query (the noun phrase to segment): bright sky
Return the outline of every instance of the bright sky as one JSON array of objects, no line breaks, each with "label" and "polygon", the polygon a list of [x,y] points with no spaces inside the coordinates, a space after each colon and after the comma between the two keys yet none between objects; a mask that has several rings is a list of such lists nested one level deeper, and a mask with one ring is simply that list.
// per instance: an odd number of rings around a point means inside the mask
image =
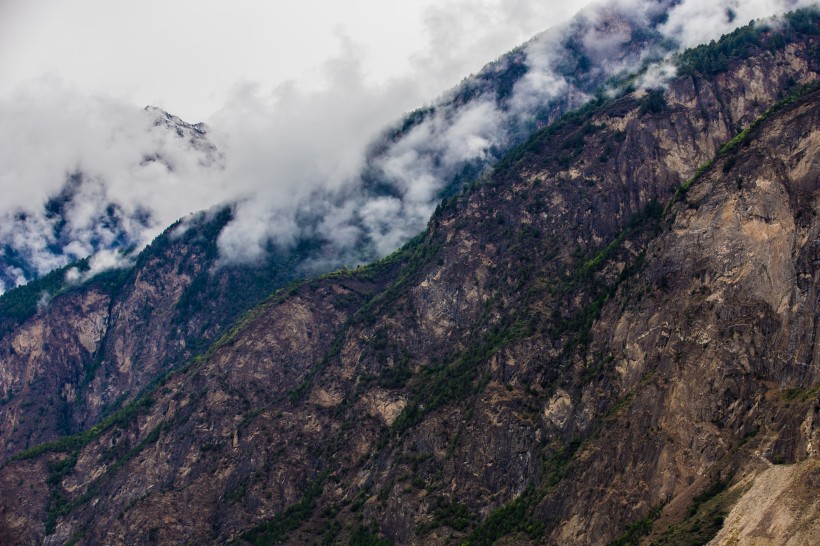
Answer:
[{"label": "bright sky", "polygon": [[0,0],[0,99],[24,82],[48,75],[82,92],[108,95],[140,105],[155,104],[192,122],[206,120],[222,105],[238,82],[253,82],[269,90],[285,80],[295,80],[303,86],[320,85],[322,62],[352,47],[372,85],[412,72],[429,79],[430,99],[491,60],[537,33],[568,18],[590,0],[567,2],[524,0],[301,0],[297,2],[247,0]]}]

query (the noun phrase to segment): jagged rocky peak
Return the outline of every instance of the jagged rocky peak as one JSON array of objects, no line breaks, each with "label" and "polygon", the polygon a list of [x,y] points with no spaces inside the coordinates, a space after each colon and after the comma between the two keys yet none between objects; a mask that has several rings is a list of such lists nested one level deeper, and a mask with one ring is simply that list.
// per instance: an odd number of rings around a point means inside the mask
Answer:
[{"label": "jagged rocky peak", "polygon": [[295,259],[283,254],[273,267],[219,269],[216,238],[233,213],[228,207],[177,225],[147,248],[129,270],[56,292],[47,306],[38,307],[36,290],[14,292],[21,300],[4,299],[0,353],[0,542],[49,544],[212,543],[261,544],[655,544],[814,543],[820,531],[820,352],[818,348],[820,193],[817,159],[820,155],[820,15],[811,11],[796,14],[777,29],[747,28],[676,58],[678,74],[661,89],[629,89],[598,100],[530,134],[487,172],[441,202],[424,231],[395,254],[366,266],[293,283],[265,297],[266,289],[285,285]]},{"label": "jagged rocky peak", "polygon": [[144,108],[145,111],[155,115],[156,118],[155,125],[164,125],[168,127],[173,127],[177,129],[177,134],[181,137],[185,135],[185,130],[200,135],[204,135],[208,129],[207,125],[201,122],[195,124],[191,124],[172,114],[158,107],[149,105]]},{"label": "jagged rocky peak", "polygon": [[[154,127],[163,127],[175,133],[177,137],[184,140],[194,149],[201,154],[199,161],[203,167],[218,167],[225,157],[218,149],[215,144],[208,139],[209,127],[203,122],[192,124],[185,121],[175,115],[169,113],[160,108],[148,105],[143,110],[154,117]],[[146,158],[146,161],[154,160],[163,162],[169,169],[173,170],[173,164],[162,160],[161,155],[157,154]]]}]

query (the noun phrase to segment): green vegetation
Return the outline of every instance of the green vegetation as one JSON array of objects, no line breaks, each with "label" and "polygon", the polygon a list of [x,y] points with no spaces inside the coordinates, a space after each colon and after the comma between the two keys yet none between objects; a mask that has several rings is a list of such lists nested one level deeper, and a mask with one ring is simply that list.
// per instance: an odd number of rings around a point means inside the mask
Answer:
[{"label": "green vegetation", "polygon": [[249,483],[247,479],[241,481],[232,489],[227,493],[226,497],[230,503],[238,502],[242,500],[246,494]]},{"label": "green vegetation", "polygon": [[663,89],[654,89],[649,91],[642,101],[638,112],[642,115],[647,114],[656,114],[662,112],[666,106]]},{"label": "green vegetation", "polygon": [[490,546],[501,537],[516,533],[525,533],[533,540],[537,539],[543,532],[543,523],[537,521],[532,518],[532,510],[541,498],[534,486],[529,486],[520,496],[492,512],[469,536],[461,545],[466,546]]},{"label": "green vegetation", "polygon": [[87,535],[87,530],[83,529],[74,534],[64,546],[74,546],[82,539]]},{"label": "green vegetation", "polygon": [[66,281],[65,276],[68,271],[75,268],[81,273],[86,273],[89,269],[88,259],[83,259],[67,266],[57,269],[22,286],[9,290],[0,297],[0,332],[10,329],[26,320],[35,314],[40,306],[54,298],[69,292],[75,291],[85,286],[93,285],[109,294],[115,294],[124,283],[126,278],[131,274],[131,269],[118,269],[105,271],[80,284],[71,284]]},{"label": "green vegetation", "polygon": [[385,538],[379,538],[378,527],[375,523],[372,523],[368,526],[360,525],[355,528],[348,542],[348,546],[392,546],[393,542]]},{"label": "green vegetation", "polygon": [[482,380],[477,383],[479,367],[500,350],[512,342],[530,336],[533,332],[532,327],[527,321],[517,320],[506,327],[502,326],[493,327],[475,343],[471,343],[468,349],[460,354],[456,360],[449,364],[424,368],[410,384],[412,395],[411,400],[393,423],[393,430],[400,434],[416,424],[428,413],[446,404],[462,400],[482,387]]},{"label": "green vegetation", "polygon": [[395,141],[406,135],[411,130],[425,121],[430,116],[435,114],[435,107],[431,106],[427,106],[416,109],[405,115],[400,124],[389,130],[384,135],[385,140],[390,141]]},{"label": "green vegetation", "polygon": [[46,535],[50,535],[55,531],[57,518],[67,514],[77,507],[89,501],[98,493],[100,481],[106,477],[114,474],[147,446],[154,443],[159,439],[159,435],[165,426],[164,422],[153,429],[135,446],[130,449],[121,457],[105,469],[105,473],[88,485],[85,492],[74,500],[70,500],[64,495],[61,483],[63,478],[69,474],[75,467],[79,453],[79,449],[74,450],[68,457],[48,463],[49,476],[47,482],[49,489],[49,496],[46,506],[46,518],[44,523]]},{"label": "green vegetation", "polygon": [[786,401],[792,401],[797,400],[804,402],[815,399],[820,393],[820,384],[814,387],[801,389],[797,388],[791,388],[783,391],[782,398]]},{"label": "green vegetation", "polygon": [[[815,8],[805,8],[785,15],[785,25],[779,26],[775,32],[767,24],[752,22],[710,43],[686,50],[676,56],[676,62],[682,74],[695,71],[708,75],[724,72],[732,60],[748,58],[763,49],[779,49],[804,37],[820,35],[820,11]],[[562,143],[559,147],[577,152],[584,142],[571,130],[578,129],[600,109],[617,99],[606,99],[602,88],[594,99],[577,109],[566,113],[553,123],[533,133],[521,144],[510,149],[496,164],[496,174],[510,173],[516,164],[525,158],[543,154],[550,143],[550,139],[559,132],[565,132],[567,144]],[[665,106],[662,90],[652,90],[643,100],[640,107],[641,114],[661,112]],[[619,96],[631,91],[631,86],[610,84],[609,88],[620,89]],[[570,160],[572,155],[565,155],[563,162]],[[623,135],[615,135],[617,140]],[[629,80],[625,75],[621,79]],[[558,162],[563,161],[559,155]]]},{"label": "green vegetation", "polygon": [[[210,267],[216,259],[217,249],[216,245],[217,235],[196,236],[207,246],[205,267],[193,275],[193,280],[177,302],[173,325],[184,333],[192,319],[197,322],[197,331],[204,332],[220,331],[237,320],[243,313],[259,304],[275,290],[291,283],[298,279],[304,263],[318,252],[319,240],[302,240],[294,248],[283,251],[272,249],[266,261],[261,265],[224,266],[215,273]],[[185,345],[196,354],[205,351],[214,340],[211,336],[200,337],[190,336]]]},{"label": "green vegetation", "polygon": [[68,513],[72,507],[72,503],[64,496],[61,485],[61,481],[75,466],[77,459],[77,455],[75,452],[72,456],[50,462],[47,466],[49,474],[47,481],[49,492],[46,508],[45,534],[49,535],[53,533],[56,527],[56,521],[57,517]]},{"label": "green vegetation", "polygon": [[463,531],[475,525],[477,520],[476,515],[470,512],[467,506],[455,501],[449,501],[440,497],[436,497],[431,511],[432,519],[429,523],[419,525],[416,530],[416,534],[422,536],[441,526],[446,526],[458,531]]},{"label": "green vegetation", "polygon": [[98,437],[108,429],[115,426],[124,427],[133,421],[139,413],[153,405],[154,401],[148,394],[122,408],[91,428],[77,434],[63,437],[57,440],[41,444],[21,452],[12,457],[11,461],[31,459],[50,452],[72,452],[80,449]]},{"label": "green vegetation", "polygon": [[162,256],[173,252],[177,246],[184,245],[195,259],[181,261],[177,273],[189,275],[192,280],[176,303],[172,323],[173,333],[185,339],[185,346],[189,354],[198,355],[209,349],[215,339],[250,310],[284,287],[292,291],[305,284],[296,280],[304,273],[303,264],[315,255],[320,243],[316,240],[301,240],[293,249],[283,250],[271,247],[264,262],[242,266],[224,265],[215,270],[213,266],[218,260],[218,236],[226,224],[232,220],[233,212],[228,206],[217,212],[190,222],[180,235],[173,225],[140,255],[137,266],[141,266],[152,256]]},{"label": "green vegetation", "polygon": [[464,104],[489,91],[493,91],[499,101],[510,95],[516,83],[528,71],[522,55],[523,46],[519,46],[489,64],[474,78],[466,80],[457,90],[454,102]]},{"label": "green vegetation", "polygon": [[686,50],[677,57],[677,64],[682,73],[696,71],[709,76],[726,70],[733,59],[746,59],[763,49],[777,50],[806,36],[820,36],[820,12],[815,8],[806,8],[786,14],[783,25],[770,26],[765,22],[752,22],[739,28],[715,41]]},{"label": "green vegetation", "polygon": [[570,136],[567,138],[573,139],[573,145],[567,148],[577,153],[583,146],[583,134],[590,134],[590,130],[584,126],[600,108],[612,102],[601,95],[575,110],[566,113],[553,123],[542,129],[535,132],[523,143],[513,148],[500,160],[496,163],[495,170],[497,174],[511,173],[517,163],[528,157],[543,154],[553,136],[564,131],[581,130],[581,135]]},{"label": "green vegetation", "polygon": [[[692,186],[696,182],[708,171],[713,167],[718,160],[724,158],[734,164],[735,160],[734,155],[739,148],[748,143],[754,130],[767,119],[777,112],[794,103],[803,97],[820,89],[820,81],[815,81],[796,89],[786,97],[775,103],[762,114],[748,127],[744,129],[731,140],[719,148],[717,156],[705,164],[701,165],[689,179],[679,187],[664,209],[664,217],[668,213],[672,206],[682,198]],[[724,173],[729,170],[724,169]]]},{"label": "green vegetation", "polygon": [[[251,544],[255,546],[263,546],[280,543],[286,540],[289,533],[299,528],[300,525],[311,517],[315,509],[316,499],[321,495],[324,482],[327,478],[327,474],[322,473],[306,488],[302,498],[299,502],[286,508],[282,513],[272,519],[262,523],[241,534],[238,541]],[[365,542],[360,544],[369,544]]]},{"label": "green vegetation", "polygon": [[424,244],[426,233],[420,233],[400,249],[382,260],[354,271],[345,270],[320,277],[320,279],[347,276],[363,279],[373,279],[394,267],[401,266],[397,278],[383,291],[376,294],[364,303],[343,325],[328,352],[318,364],[314,365],[303,381],[289,393],[290,402],[295,404],[302,400],[309,392],[314,380],[340,352],[349,329],[356,324],[374,324],[377,319],[377,310],[392,305],[402,292],[402,288],[412,280],[420,269],[438,250],[439,246],[435,244]]},{"label": "green vegetation", "polygon": [[719,154],[723,156],[730,154],[740,146],[748,141],[750,132],[773,114],[794,103],[808,94],[817,91],[820,87],[820,81],[815,81],[798,88],[794,90],[787,96],[777,102],[769,108],[750,125],[734,138],[720,148]]},{"label": "green vegetation", "polygon": [[564,477],[568,471],[569,465],[580,448],[582,443],[578,440],[574,440],[569,445],[561,445],[549,456],[544,461],[542,465],[542,473],[544,482],[547,488],[556,486]]},{"label": "green vegetation", "polygon": [[642,267],[644,258],[643,251],[631,259],[611,284],[596,282],[595,275],[614,255],[622,246],[627,237],[633,237],[640,231],[654,231],[658,229],[664,211],[656,200],[651,200],[643,209],[632,216],[626,228],[614,239],[603,248],[581,264],[563,283],[559,289],[566,293],[573,290],[586,293],[588,298],[586,303],[580,310],[568,317],[563,317],[556,313],[554,316],[555,322],[553,329],[556,336],[571,334],[563,349],[567,355],[577,347],[586,348],[591,341],[592,327],[606,302],[614,296],[620,284]]},{"label": "green vegetation", "polygon": [[23,321],[36,313],[39,303],[44,296],[52,297],[65,287],[65,272],[73,266],[68,266],[55,270],[27,284],[8,291],[0,297],[0,318],[11,318],[16,324]]},{"label": "green vegetation", "polygon": [[640,544],[641,537],[648,535],[651,531],[654,520],[660,515],[663,505],[659,505],[651,510],[651,512],[645,517],[636,521],[630,525],[624,533],[614,540],[609,543],[609,546],[636,546]]},{"label": "green vegetation", "polygon": [[705,491],[693,498],[693,504],[689,507],[688,514],[690,517],[696,514],[700,507],[707,501],[712,499],[725,490],[731,482],[731,475],[727,480],[716,479]]}]

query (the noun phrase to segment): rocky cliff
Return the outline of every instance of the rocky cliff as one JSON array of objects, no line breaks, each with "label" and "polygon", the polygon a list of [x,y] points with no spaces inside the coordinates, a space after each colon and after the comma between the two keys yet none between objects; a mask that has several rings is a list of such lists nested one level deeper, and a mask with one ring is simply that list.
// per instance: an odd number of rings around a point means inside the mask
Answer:
[{"label": "rocky cliff", "polygon": [[[191,360],[184,331],[204,332],[231,298],[226,271],[209,304],[184,314],[186,290],[211,258],[205,228],[183,230],[148,249],[130,278],[89,284],[54,300],[46,310],[10,323],[0,345],[3,384],[12,386],[1,410],[6,463],[0,470],[0,541],[25,544],[234,543],[461,544],[691,544],[742,541],[807,544],[819,533],[820,351],[817,345],[820,242],[820,103],[817,17],[778,31],[745,31],[679,59],[680,74],[663,89],[639,89],[598,101],[536,132],[493,170],[441,204],[425,232],[382,262],[305,281],[276,292],[228,329],[227,316],[209,334],[226,333],[204,353]],[[69,434],[47,443],[37,433],[62,415]],[[68,411],[51,412],[45,393],[55,393]],[[186,363],[161,376],[173,359]]]}]

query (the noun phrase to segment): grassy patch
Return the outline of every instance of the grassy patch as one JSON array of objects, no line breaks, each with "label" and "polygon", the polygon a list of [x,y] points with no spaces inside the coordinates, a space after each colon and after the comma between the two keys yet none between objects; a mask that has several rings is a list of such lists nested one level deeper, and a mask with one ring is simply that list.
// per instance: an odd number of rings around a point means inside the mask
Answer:
[{"label": "grassy patch", "polygon": [[560,446],[558,449],[544,460],[542,467],[544,477],[544,481],[547,487],[554,487],[564,478],[568,471],[569,465],[580,448],[582,444],[578,439],[569,444]]},{"label": "grassy patch", "polygon": [[663,215],[666,216],[672,207],[676,203],[684,196],[694,183],[698,181],[716,162],[718,158],[730,156],[737,151],[739,147],[750,140],[752,131],[764,121],[780,110],[794,103],[805,96],[820,89],[820,81],[816,81],[796,89],[788,96],[774,104],[761,115],[747,128],[742,131],[727,143],[720,147],[715,158],[700,166],[690,178],[679,187],[664,209]]},{"label": "grassy patch", "polygon": [[154,402],[152,396],[146,395],[117,411],[93,427],[75,435],[66,436],[54,441],[40,444],[17,454],[10,459],[13,461],[31,459],[50,452],[72,452],[80,449],[99,436],[108,429],[115,426],[123,427],[132,422],[143,410],[151,407]]},{"label": "grassy patch", "polygon": [[461,400],[476,392],[482,385],[478,373],[481,365],[504,347],[517,340],[527,337],[533,333],[531,325],[523,320],[519,320],[506,327],[496,327],[482,335],[478,343],[473,344],[454,361],[446,365],[424,368],[411,383],[412,399],[393,423],[393,430],[400,434],[421,421],[424,416],[443,405]]},{"label": "grassy patch", "polygon": [[814,387],[801,389],[795,388],[788,389],[782,392],[781,397],[786,401],[791,401],[798,400],[802,402],[805,402],[815,398],[820,394],[820,385]]},{"label": "grassy patch", "polygon": [[347,543],[347,546],[392,546],[393,542],[388,539],[379,537],[378,527],[375,523],[371,523],[369,526],[359,525],[353,531],[350,538]]},{"label": "grassy patch", "polygon": [[113,475],[135,456],[149,445],[155,443],[164,427],[164,422],[153,429],[138,443],[106,469],[104,474],[87,487],[86,492],[74,500],[70,500],[64,495],[61,483],[63,478],[73,470],[76,464],[79,450],[74,451],[69,457],[48,464],[49,475],[47,482],[49,489],[49,496],[46,506],[46,517],[44,525],[46,535],[50,535],[55,531],[57,518],[67,514],[77,507],[89,501],[98,494],[100,480],[107,476]]}]

